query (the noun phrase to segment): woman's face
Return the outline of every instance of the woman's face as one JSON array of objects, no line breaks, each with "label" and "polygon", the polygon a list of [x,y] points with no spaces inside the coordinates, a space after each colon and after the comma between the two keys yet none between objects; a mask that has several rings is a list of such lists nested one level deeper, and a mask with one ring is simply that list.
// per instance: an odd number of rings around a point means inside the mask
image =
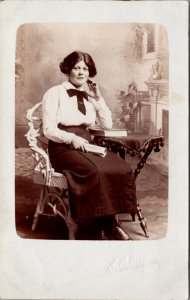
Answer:
[{"label": "woman's face", "polygon": [[76,87],[80,87],[85,84],[89,77],[89,71],[88,67],[83,60],[82,60],[75,64],[75,65],[71,71],[69,75],[69,79]]}]

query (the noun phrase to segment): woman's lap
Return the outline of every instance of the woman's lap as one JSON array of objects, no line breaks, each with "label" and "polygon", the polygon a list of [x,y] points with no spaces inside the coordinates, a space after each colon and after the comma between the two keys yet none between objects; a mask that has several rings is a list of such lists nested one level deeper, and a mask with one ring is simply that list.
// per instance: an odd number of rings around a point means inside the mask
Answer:
[{"label": "woman's lap", "polygon": [[[110,215],[113,214],[124,213],[131,209],[136,201],[134,176],[133,176],[130,165],[128,164],[116,154],[110,151],[109,150],[104,158],[90,153],[84,153],[73,149],[65,148],[61,145],[54,145],[54,147],[50,149],[50,154],[52,165],[56,171],[63,172],[66,174],[68,181],[71,203],[71,207],[74,217],[80,218],[96,216]],[[129,183],[132,187],[129,191],[128,187]]]}]

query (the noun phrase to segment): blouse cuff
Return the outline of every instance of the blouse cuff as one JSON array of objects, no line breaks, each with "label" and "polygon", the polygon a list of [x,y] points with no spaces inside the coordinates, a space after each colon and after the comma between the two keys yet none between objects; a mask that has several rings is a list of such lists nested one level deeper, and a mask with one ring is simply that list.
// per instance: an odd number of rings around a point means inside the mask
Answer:
[{"label": "blouse cuff", "polygon": [[44,133],[47,138],[55,142],[60,143],[71,144],[73,136],[75,136],[75,134],[74,133],[70,133],[59,129],[57,128],[55,129],[44,129]]},{"label": "blouse cuff", "polygon": [[61,131],[60,136],[61,139],[63,143],[70,144],[71,144],[72,140],[72,138],[76,135],[74,133],[64,132],[66,131]]}]

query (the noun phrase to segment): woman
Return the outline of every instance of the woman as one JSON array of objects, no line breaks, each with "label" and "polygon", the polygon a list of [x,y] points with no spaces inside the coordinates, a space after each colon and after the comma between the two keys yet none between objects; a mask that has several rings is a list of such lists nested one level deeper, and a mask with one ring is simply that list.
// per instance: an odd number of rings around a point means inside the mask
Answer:
[{"label": "woman", "polygon": [[49,155],[52,166],[58,172],[64,172],[68,180],[69,195],[72,217],[80,221],[91,218],[95,219],[99,229],[99,239],[129,240],[128,236],[118,224],[114,216],[117,214],[126,213],[130,206],[131,202],[136,201],[135,182],[130,166],[126,163],[117,155],[109,150],[105,157],[100,157],[86,151],[85,145],[92,142],[88,127],[94,125],[97,121],[102,128],[109,129],[112,127],[112,120],[110,111],[101,95],[98,85],[89,79],[96,75],[96,68],[93,60],[89,54],[78,51],[74,51],[65,58],[59,65],[61,72],[68,76],[68,80],[59,85],[50,88],[45,94],[43,98],[43,128],[45,136],[49,139]]}]

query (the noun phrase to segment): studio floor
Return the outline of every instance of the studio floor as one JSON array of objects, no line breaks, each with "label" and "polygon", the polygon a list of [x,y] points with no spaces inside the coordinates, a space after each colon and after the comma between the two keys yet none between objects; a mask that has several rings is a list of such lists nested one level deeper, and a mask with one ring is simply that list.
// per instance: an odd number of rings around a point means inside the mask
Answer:
[{"label": "studio floor", "polygon": [[[58,217],[54,217],[40,216],[40,218],[36,229],[33,233],[31,229],[33,218],[40,191],[40,186],[33,183],[32,180],[32,173],[33,161],[30,149],[28,148],[17,148],[15,152],[15,229],[17,233],[21,238],[36,239],[59,239],[68,240],[68,233],[64,221]],[[168,183],[167,168],[160,165],[153,164],[148,160],[136,181],[138,201],[141,207],[141,211],[147,222],[149,238],[146,238],[141,228],[137,216],[135,221],[132,221],[130,214],[119,215],[119,219],[122,227],[128,234],[132,240],[152,240],[164,238],[167,233],[168,211]],[[79,228],[78,239],[83,240],[96,240],[97,238],[90,229],[90,227],[84,225]],[[136,158],[132,158],[128,157],[127,159],[134,168],[136,163]]]}]

